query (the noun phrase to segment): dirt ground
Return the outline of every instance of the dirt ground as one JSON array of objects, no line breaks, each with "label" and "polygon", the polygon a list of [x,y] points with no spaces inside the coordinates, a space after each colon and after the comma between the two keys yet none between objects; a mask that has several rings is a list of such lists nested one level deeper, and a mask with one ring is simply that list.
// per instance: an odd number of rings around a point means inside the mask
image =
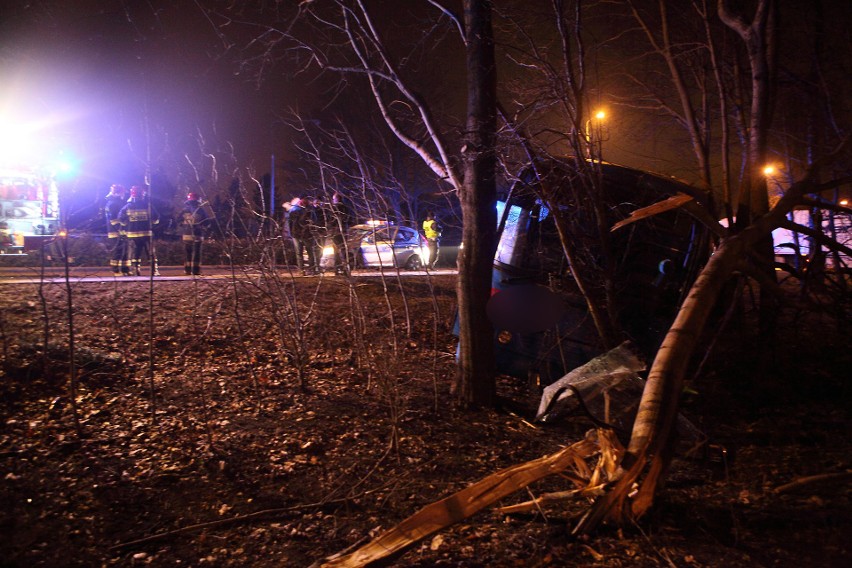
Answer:
[{"label": "dirt ground", "polygon": [[[77,400],[70,393],[68,290],[60,284],[0,286],[0,325],[3,359],[0,402],[0,566],[308,566],[381,532],[428,504],[502,468],[545,455],[582,438],[591,425],[582,415],[548,428],[528,423],[538,398],[515,380],[501,377],[498,390],[515,412],[455,410],[449,393],[453,368],[454,276],[427,280],[345,282],[342,278],[229,281],[71,283]],[[755,355],[761,339],[749,314],[729,326],[685,394],[683,411],[717,446],[700,459],[676,459],[653,513],[634,528],[606,529],[591,539],[571,539],[569,530],[588,502],[578,501],[532,514],[507,516],[490,509],[421,542],[395,561],[395,566],[852,566],[850,497],[852,461],[848,324],[834,307],[783,312],[775,348]],[[568,488],[566,479],[550,479],[500,504],[523,501],[541,491]],[[825,478],[785,489],[790,482],[827,473]]]}]

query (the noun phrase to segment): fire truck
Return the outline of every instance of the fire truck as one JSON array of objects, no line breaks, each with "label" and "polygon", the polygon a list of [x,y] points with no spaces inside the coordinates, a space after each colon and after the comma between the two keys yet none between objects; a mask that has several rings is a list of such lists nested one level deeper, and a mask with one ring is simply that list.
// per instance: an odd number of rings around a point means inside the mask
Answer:
[{"label": "fire truck", "polygon": [[47,172],[32,168],[0,168],[0,254],[21,254],[33,247],[33,243],[59,231],[59,194],[55,178]]}]

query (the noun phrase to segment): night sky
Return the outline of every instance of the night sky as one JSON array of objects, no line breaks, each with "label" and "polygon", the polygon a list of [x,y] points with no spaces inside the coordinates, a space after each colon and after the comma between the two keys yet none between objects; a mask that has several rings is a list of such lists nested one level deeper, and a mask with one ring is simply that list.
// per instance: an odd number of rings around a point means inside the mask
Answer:
[{"label": "night sky", "polygon": [[298,102],[280,74],[261,84],[237,74],[232,60],[220,58],[223,44],[193,1],[175,1],[151,8],[158,3],[109,1],[15,2],[4,10],[0,27],[0,103],[7,133],[11,123],[26,126],[35,141],[24,148],[20,142],[2,146],[7,160],[14,154],[26,161],[49,162],[61,154],[77,160],[80,174],[106,187],[110,182],[138,183],[149,142],[153,155],[162,149],[165,139],[176,145],[182,137],[200,132],[208,139],[219,137],[232,143],[239,160],[249,165],[254,160],[262,171],[273,148],[269,125],[278,109]]},{"label": "night sky", "polygon": [[[200,6],[215,4],[198,0],[148,1],[114,0],[13,0],[0,9],[0,116],[3,120],[2,155],[6,161],[17,154],[23,160],[50,162],[62,154],[76,158],[85,183],[103,189],[113,182],[139,183],[148,150],[155,159],[167,141],[174,146],[199,132],[214,148],[221,142],[232,143],[239,165],[253,165],[258,176],[269,171],[269,155],[275,153],[282,161],[296,157],[290,144],[293,133],[279,119],[290,108],[297,108],[308,117],[321,115],[332,94],[328,84],[318,83],[310,73],[299,75],[283,61],[271,62],[259,82],[256,74],[237,65],[249,38],[260,28],[242,23],[227,26],[228,38],[221,35],[222,20],[211,21]],[[620,102],[607,119],[607,160],[687,178],[694,161],[687,142],[671,121],[651,120],[637,113],[643,103],[618,90],[625,77],[600,71],[610,101]],[[444,116],[463,116],[458,103],[464,101],[464,89],[459,87],[460,56],[453,59],[429,52],[437,41],[461,54],[460,43],[449,25],[444,32],[411,49],[412,76],[434,95],[429,104],[448,105]],[[363,85],[351,85],[342,100],[363,113],[375,107]],[[823,68],[829,86],[848,79],[848,57]],[[792,28],[779,41],[785,66],[801,35]],[[631,72],[632,59],[601,43],[600,61],[621,62]],[[831,17],[826,21],[837,29],[827,36],[841,41],[849,28]],[[29,127],[30,143],[13,132],[12,123]],[[590,26],[627,25],[606,19],[586,22]],[[832,112],[848,113],[848,106],[838,97]],[[270,7],[280,4],[254,1],[245,5]],[[434,22],[434,8],[429,8],[427,21]],[[379,17],[388,17],[392,10],[378,10]],[[402,33],[404,28],[389,26],[390,32]],[[281,2],[289,10],[299,2]],[[412,2],[406,8],[429,5]],[[825,1],[820,4],[835,7],[837,3]],[[786,26],[795,26],[796,19],[789,19]],[[682,157],[667,158],[675,150]],[[246,13],[245,22],[258,16]],[[838,11],[848,19],[848,9]]]}]

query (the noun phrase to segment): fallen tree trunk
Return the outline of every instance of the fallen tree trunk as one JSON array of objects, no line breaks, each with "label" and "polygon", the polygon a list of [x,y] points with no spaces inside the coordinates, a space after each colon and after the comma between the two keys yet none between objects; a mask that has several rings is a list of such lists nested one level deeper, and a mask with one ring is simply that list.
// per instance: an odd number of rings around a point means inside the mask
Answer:
[{"label": "fallen tree trunk", "polygon": [[[585,491],[603,492],[573,531],[575,535],[590,533],[607,519],[621,525],[639,517],[652,505],[656,489],[666,470],[671,456],[671,444],[686,367],[723,286],[744,260],[752,246],[771,232],[806,192],[817,192],[852,179],[846,178],[821,187],[813,181],[816,164],[804,179],[792,186],[773,209],[739,234],[725,238],[700,274],[665,338],[652,366],[640,405],[628,450],[624,454],[612,430],[598,430],[599,442],[588,440],[580,441],[553,454],[500,471],[451,496],[427,506],[370,542],[351,553],[330,557],[320,566],[327,568],[368,566],[401,553],[420,540],[470,516],[502,498],[538,480],[575,465],[582,475],[568,476],[576,485],[585,484]],[[550,501],[557,502],[574,492],[551,494],[507,510],[529,510]],[[584,461],[600,453],[599,463],[592,472]]]},{"label": "fallen tree trunk", "polygon": [[[666,448],[669,444],[674,427],[687,364],[719,294],[722,288],[743,257],[748,242],[739,235],[725,240],[700,274],[661,345],[650,371],[637,414],[624,466],[626,470],[613,489],[599,498],[574,530],[574,534],[587,534],[605,520],[612,519],[620,523],[642,515],[651,504],[657,483],[667,468]],[[628,506],[626,500],[640,476],[650,463],[650,468],[632,505]]]},{"label": "fallen tree trunk", "polygon": [[792,185],[772,210],[736,235],[724,238],[698,277],[654,359],[642,397],[623,464],[624,472],[609,492],[598,498],[573,531],[575,535],[591,533],[605,520],[618,525],[626,525],[640,517],[651,507],[659,482],[664,476],[670,461],[674,429],[687,366],[724,285],[741,263],[747,261],[749,251],[781,224],[788,212],[808,193],[816,193],[846,182],[846,178],[833,181],[821,186],[814,182],[816,173],[822,164],[815,163],[802,180]]},{"label": "fallen tree trunk", "polygon": [[560,472],[573,465],[582,463],[585,468],[585,460],[598,453],[600,446],[592,440],[583,440],[564,448],[553,454],[529,462],[504,469],[446,498],[425,507],[367,544],[348,554],[330,557],[320,565],[324,568],[345,568],[363,567],[401,553],[419,541],[476,513],[495,502],[543,478]]},{"label": "fallen tree trunk", "polygon": [[820,474],[800,478],[786,484],[780,486],[774,489],[774,493],[779,494],[786,493],[814,485],[829,485],[834,486],[841,485],[845,485],[852,481],[852,470],[848,470],[843,472]]}]

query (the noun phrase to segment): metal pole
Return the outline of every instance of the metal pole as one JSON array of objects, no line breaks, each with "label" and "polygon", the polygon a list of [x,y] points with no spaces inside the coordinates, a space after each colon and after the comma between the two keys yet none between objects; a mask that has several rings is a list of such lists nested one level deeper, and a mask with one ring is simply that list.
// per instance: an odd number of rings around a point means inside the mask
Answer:
[{"label": "metal pole", "polygon": [[273,153],[271,156],[271,163],[270,186],[270,197],[269,212],[270,216],[274,221],[275,211],[275,157]]}]

